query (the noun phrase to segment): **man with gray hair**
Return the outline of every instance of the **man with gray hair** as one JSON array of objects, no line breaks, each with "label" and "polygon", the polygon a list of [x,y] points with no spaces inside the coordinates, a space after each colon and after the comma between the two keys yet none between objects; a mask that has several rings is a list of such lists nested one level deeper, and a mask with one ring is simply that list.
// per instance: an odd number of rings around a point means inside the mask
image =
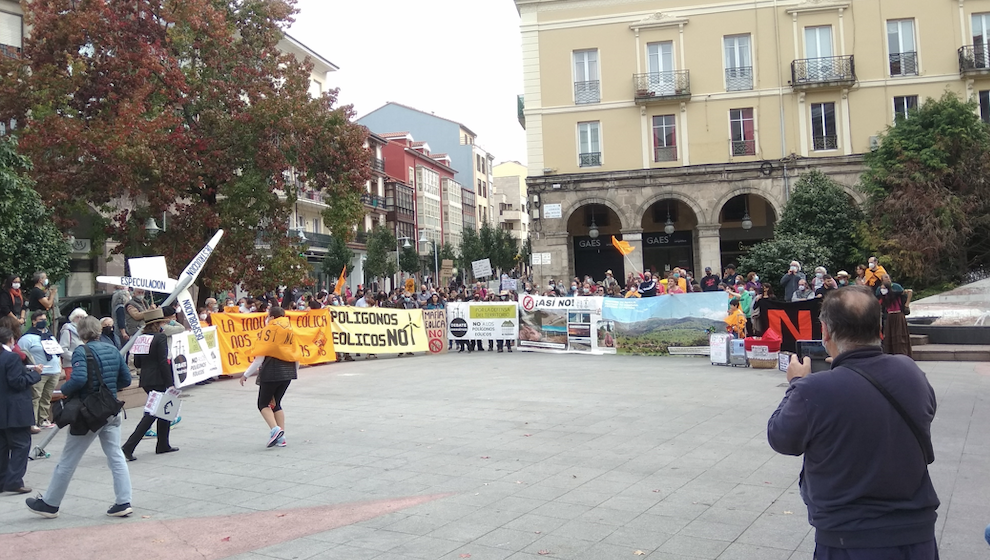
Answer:
[{"label": "man with gray hair", "polygon": [[799,284],[801,280],[806,280],[806,276],[801,270],[801,264],[797,261],[792,261],[787,272],[783,276],[780,283],[783,289],[783,295],[784,301],[790,302],[794,294],[798,289]]},{"label": "man with gray hair", "polygon": [[768,441],[777,453],[804,457],[799,489],[808,508],[809,522],[816,530],[816,560],[850,559],[867,560],[890,558],[914,560],[933,560],[939,558],[934,530],[939,502],[927,468],[934,460],[930,427],[936,411],[936,395],[920,368],[907,356],[883,354],[880,344],[880,306],[868,287],[854,286],[834,290],[824,298],[820,315],[824,345],[833,360],[829,371],[811,374],[810,358],[802,361],[793,356],[786,375],[790,385],[768,424]]}]

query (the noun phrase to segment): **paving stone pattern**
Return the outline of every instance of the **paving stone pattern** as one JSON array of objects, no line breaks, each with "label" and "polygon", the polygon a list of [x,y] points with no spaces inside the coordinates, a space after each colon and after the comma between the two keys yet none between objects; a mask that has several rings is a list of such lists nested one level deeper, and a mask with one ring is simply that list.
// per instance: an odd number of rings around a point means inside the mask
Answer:
[{"label": "paving stone pattern", "polygon": [[[0,534],[164,519],[216,516],[446,493],[446,498],[237,556],[241,559],[494,559],[786,559],[811,559],[815,539],[796,485],[801,459],[776,455],[766,443],[766,422],[784,392],[784,375],[778,371],[713,367],[703,359],[554,355],[515,352],[359,361],[304,369],[285,399],[288,447],[266,449],[267,430],[255,407],[257,387],[228,380],[187,390],[180,424],[171,435],[180,452],[156,457],[152,440],[142,442],[131,465],[136,515],[124,520],[109,519],[103,514],[113,500],[110,474],[97,444],[81,462],[57,520],[42,520],[25,511],[23,496],[0,495]],[[939,410],[933,429],[937,460],[930,470],[942,502],[937,529],[943,560],[990,557],[982,532],[990,519],[990,363],[922,363],[939,397]],[[26,484],[43,490],[61,452],[62,434],[49,447],[53,458],[30,463]],[[138,420],[140,409],[133,409],[123,428],[125,438]]]}]

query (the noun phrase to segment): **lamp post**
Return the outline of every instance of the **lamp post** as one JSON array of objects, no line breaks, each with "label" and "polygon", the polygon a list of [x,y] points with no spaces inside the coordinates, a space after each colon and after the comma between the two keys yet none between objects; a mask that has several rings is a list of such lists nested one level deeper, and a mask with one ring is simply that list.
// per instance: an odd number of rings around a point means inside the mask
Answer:
[{"label": "lamp post", "polygon": [[432,241],[433,247],[435,266],[433,284],[435,289],[437,284],[436,281],[436,277],[439,273],[438,260],[438,253],[436,244],[436,240],[430,240],[426,239],[425,234],[425,229],[422,229],[420,237],[419,242],[424,243]]},{"label": "lamp post", "polygon": [[407,236],[399,237],[398,234],[398,222],[395,226],[396,244],[396,265],[397,269],[394,281],[393,290],[398,286],[398,277],[401,272],[399,268],[400,251],[399,242],[404,240],[403,248],[408,248],[412,247],[410,242],[411,238]]}]

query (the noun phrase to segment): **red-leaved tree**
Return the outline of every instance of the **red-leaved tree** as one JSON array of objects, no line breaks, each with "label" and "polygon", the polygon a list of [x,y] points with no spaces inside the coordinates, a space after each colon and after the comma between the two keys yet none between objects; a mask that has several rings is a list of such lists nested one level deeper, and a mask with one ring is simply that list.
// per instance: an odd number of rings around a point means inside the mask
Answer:
[{"label": "red-leaved tree", "polygon": [[[72,226],[79,216],[96,211],[104,234],[121,243],[116,250],[128,255],[162,254],[176,267],[182,267],[219,227],[228,233],[201,277],[201,285],[211,292],[239,283],[255,293],[304,282],[308,270],[299,245],[286,229],[299,181],[326,194],[325,225],[337,235],[347,235],[364,212],[358,198],[370,173],[370,153],[363,147],[368,132],[353,122],[353,109],[336,105],[336,90],[314,99],[309,94],[311,63],[281,51],[278,46],[296,9],[292,0],[31,0],[23,3],[30,36],[24,40],[23,58],[0,60],[0,120],[16,119],[21,151],[33,160],[36,186],[64,227]],[[160,218],[165,212],[168,230],[154,239],[143,228],[148,217]]]}]

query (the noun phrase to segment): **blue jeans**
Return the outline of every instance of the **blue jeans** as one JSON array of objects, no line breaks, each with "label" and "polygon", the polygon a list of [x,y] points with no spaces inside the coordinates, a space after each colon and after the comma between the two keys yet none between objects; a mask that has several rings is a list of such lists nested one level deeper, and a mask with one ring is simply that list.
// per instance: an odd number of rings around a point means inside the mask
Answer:
[{"label": "blue jeans", "polygon": [[933,538],[931,541],[910,545],[881,548],[863,548],[843,549],[830,547],[817,543],[813,560],[889,560],[893,559],[904,560],[939,560],[937,542]]},{"label": "blue jeans", "polygon": [[990,525],[988,525],[985,531],[985,539],[989,545],[990,543]]},{"label": "blue jeans", "polygon": [[68,435],[62,455],[53,473],[51,481],[42,498],[45,503],[59,508],[78,463],[94,439],[98,436],[113,477],[115,498],[115,504],[131,503],[131,484],[126,460],[120,446],[121,414],[114,417],[102,428],[96,432],[90,432],[82,436]]}]

